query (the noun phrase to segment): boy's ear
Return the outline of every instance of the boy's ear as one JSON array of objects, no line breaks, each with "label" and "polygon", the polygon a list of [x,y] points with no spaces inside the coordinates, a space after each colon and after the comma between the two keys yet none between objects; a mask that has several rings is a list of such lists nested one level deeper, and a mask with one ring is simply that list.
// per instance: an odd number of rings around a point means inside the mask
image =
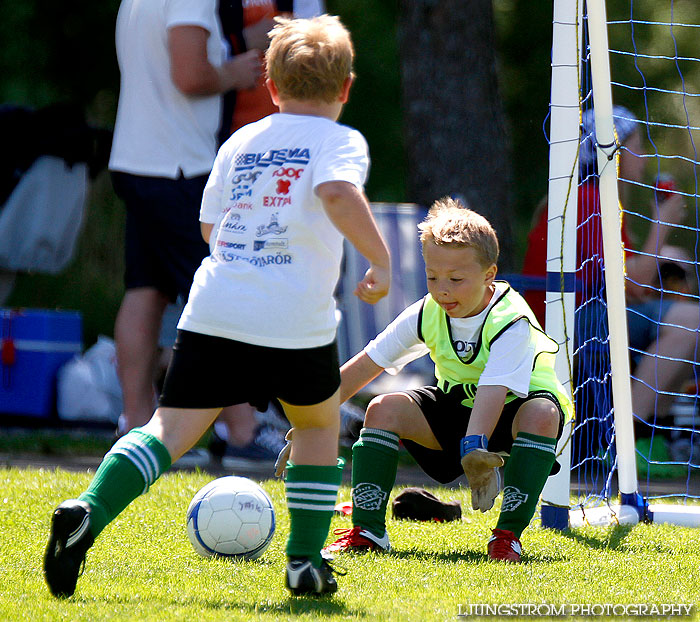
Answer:
[{"label": "boy's ear", "polygon": [[497,274],[497,264],[493,264],[486,270],[485,277],[485,285],[490,286],[495,279]]},{"label": "boy's ear", "polygon": [[269,78],[267,78],[265,82],[266,87],[274,104],[279,107],[279,92],[274,81]]},{"label": "boy's ear", "polygon": [[346,104],[349,98],[349,93],[352,86],[354,80],[354,76],[348,76],[345,80],[342,86],[341,91],[339,98],[340,103]]}]

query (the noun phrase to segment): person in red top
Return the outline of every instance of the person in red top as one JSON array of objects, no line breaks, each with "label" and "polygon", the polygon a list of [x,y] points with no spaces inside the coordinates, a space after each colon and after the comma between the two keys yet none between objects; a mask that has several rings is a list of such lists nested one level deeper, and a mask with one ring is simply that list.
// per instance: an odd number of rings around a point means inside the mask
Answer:
[{"label": "person in red top", "polygon": [[[696,364],[699,351],[697,340],[700,312],[696,301],[691,298],[681,300],[658,289],[660,266],[664,263],[659,250],[666,245],[674,226],[683,222],[687,212],[683,195],[671,192],[664,200],[652,199],[650,226],[646,239],[640,250],[635,252],[623,219],[621,234],[625,250],[627,315],[630,348],[634,370],[632,389],[633,410],[637,418],[637,437],[648,436],[652,429],[643,422],[661,423],[668,412],[673,395],[692,374],[692,363]],[[580,284],[577,293],[577,337],[579,342],[586,337],[586,327],[605,321],[605,294],[603,246],[596,155],[594,114],[592,109],[583,113],[580,153],[580,184],[578,190],[578,201],[576,278]],[[645,160],[641,157],[642,143],[638,119],[623,106],[614,106],[613,116],[620,149],[618,176],[620,203],[626,205],[630,186],[643,180]],[[535,215],[534,225],[528,236],[528,244],[523,266],[523,275],[546,276],[546,246],[548,217],[545,200]],[[525,293],[525,298],[544,326],[545,292],[531,290]]]},{"label": "person in red top", "polygon": [[[602,279],[603,261],[603,245],[601,223],[600,200],[597,179],[582,182],[578,188],[577,251],[577,279],[583,289],[578,291],[577,304],[593,296],[603,295],[604,283]],[[534,216],[534,224],[528,235],[528,242],[522,271],[525,276],[546,276],[548,214],[547,203],[544,199],[538,207]],[[543,327],[545,323],[545,292],[541,290],[527,290],[524,296]],[[631,243],[624,224],[621,231],[622,241],[626,248],[631,248]]]},{"label": "person in red top", "polygon": [[[220,0],[219,13],[225,38],[230,43],[232,54],[237,55],[253,49],[260,50],[261,54],[268,48],[268,33],[274,25],[273,17],[278,16],[304,18],[314,17],[323,13],[323,0]],[[224,98],[224,102],[220,138],[220,143],[242,126],[259,120],[278,111],[265,86],[265,76],[261,76],[253,88],[229,92]]]}]

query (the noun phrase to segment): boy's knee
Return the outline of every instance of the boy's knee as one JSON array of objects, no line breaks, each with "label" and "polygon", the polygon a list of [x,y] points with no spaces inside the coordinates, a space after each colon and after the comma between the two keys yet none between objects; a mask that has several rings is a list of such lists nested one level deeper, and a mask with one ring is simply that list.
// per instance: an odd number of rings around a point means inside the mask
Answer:
[{"label": "boy's knee", "polygon": [[368,428],[375,428],[398,433],[400,432],[400,401],[401,396],[396,394],[388,394],[375,397],[369,404],[366,412],[364,426]]},{"label": "boy's knee", "polygon": [[516,419],[517,429],[513,433],[524,432],[553,438],[557,436],[560,420],[560,414],[556,405],[550,399],[534,399],[525,403],[521,408]]}]

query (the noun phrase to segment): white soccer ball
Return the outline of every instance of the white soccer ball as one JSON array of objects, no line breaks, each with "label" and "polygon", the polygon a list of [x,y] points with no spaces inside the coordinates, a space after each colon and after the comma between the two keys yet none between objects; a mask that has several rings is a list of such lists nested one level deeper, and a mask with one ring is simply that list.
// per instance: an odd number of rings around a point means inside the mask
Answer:
[{"label": "white soccer ball", "polygon": [[228,476],[214,480],[199,490],[192,499],[187,511],[187,531],[190,542],[197,553],[206,557],[214,556],[253,559],[260,557],[269,546],[275,531],[275,515],[271,500],[265,491],[256,483],[244,477]]}]

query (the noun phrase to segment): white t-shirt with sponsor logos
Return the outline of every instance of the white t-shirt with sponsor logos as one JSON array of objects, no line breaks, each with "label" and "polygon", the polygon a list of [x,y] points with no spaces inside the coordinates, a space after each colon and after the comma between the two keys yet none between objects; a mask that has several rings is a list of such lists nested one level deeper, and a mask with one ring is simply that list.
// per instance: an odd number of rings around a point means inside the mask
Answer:
[{"label": "white t-shirt with sponsor logos", "polygon": [[116,46],[121,76],[120,90],[109,169],[131,174],[176,179],[181,173],[187,178],[208,174],[216,153],[216,140],[220,120],[221,96],[186,96],[172,82],[168,41],[169,29],[180,26],[197,26],[209,32],[206,45],[208,60],[215,66],[220,66],[224,60],[226,47],[218,20],[216,0],[150,0],[146,1],[122,0],[118,14],[116,28]]},{"label": "white t-shirt with sponsor logos", "polygon": [[[485,369],[480,377],[478,385],[505,386],[520,398],[528,395],[535,354],[534,346],[531,342],[529,324],[524,318],[511,326],[493,342]],[[407,308],[381,333],[364,348],[364,352],[369,356],[371,360],[391,374],[397,374],[406,364],[428,353],[428,348],[418,335],[418,321],[422,299]],[[454,347],[459,356],[466,359],[471,355],[478,341],[479,332],[489,310],[499,295],[504,291],[506,286],[495,282],[496,290],[488,306],[478,315],[465,318],[450,318],[450,322]]]},{"label": "white t-shirt with sponsor logos", "polygon": [[323,182],[344,181],[363,188],[370,164],[365,138],[355,130],[321,117],[277,113],[239,129],[220,149],[203,195],[200,222],[215,224],[210,239],[211,255],[205,259],[195,275],[189,299],[177,328],[264,346],[292,349],[324,346],[334,341],[337,324],[333,294],[340,272],[343,237],[329,219],[315,190]]}]

